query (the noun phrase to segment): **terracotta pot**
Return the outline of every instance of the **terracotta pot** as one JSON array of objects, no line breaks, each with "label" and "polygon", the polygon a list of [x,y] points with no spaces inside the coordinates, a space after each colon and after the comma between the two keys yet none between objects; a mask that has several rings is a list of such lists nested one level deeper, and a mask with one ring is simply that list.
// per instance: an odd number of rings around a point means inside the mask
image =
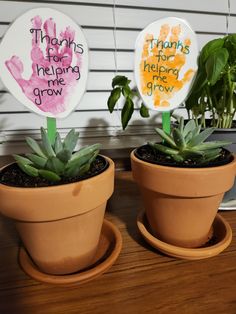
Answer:
[{"label": "terracotta pot", "polygon": [[232,187],[234,181],[236,169],[236,158],[231,162],[222,166],[206,168],[179,168],[163,166],[146,162],[139,159],[135,156],[133,151],[131,154],[131,161],[133,176],[139,186],[141,193],[147,218],[154,236],[163,241],[170,244],[183,247],[200,247],[208,241],[211,231],[211,227],[224,194],[228,190]]},{"label": "terracotta pot", "polygon": [[27,188],[13,187],[0,184],[0,200],[1,198],[0,211],[2,214],[15,220],[18,231],[26,249],[37,266],[44,272],[52,274],[66,274],[78,271],[89,266],[93,259],[97,249],[107,201],[113,193],[114,187],[114,164],[112,160],[106,157],[109,163],[109,167],[105,171],[98,175],[85,180],[69,184],[48,187],[32,188]]}]

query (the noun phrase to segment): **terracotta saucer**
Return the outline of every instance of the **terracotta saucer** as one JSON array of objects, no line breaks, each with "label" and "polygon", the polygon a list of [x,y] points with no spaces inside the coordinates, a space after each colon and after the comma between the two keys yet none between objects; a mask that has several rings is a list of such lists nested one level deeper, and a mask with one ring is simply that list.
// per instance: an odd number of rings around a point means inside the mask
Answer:
[{"label": "terracotta saucer", "polygon": [[104,219],[99,243],[98,248],[93,264],[86,269],[73,274],[63,275],[52,275],[41,272],[38,268],[33,262],[24,247],[21,247],[19,253],[19,262],[23,270],[31,277],[36,280],[47,283],[52,284],[59,285],[78,284],[86,282],[91,280],[97,277],[106,271],[111,267],[118,257],[120,253],[122,246],[122,238],[120,232],[116,226],[110,222],[108,220]]},{"label": "terracotta saucer", "polygon": [[221,216],[218,213],[213,223],[213,234],[212,238],[204,247],[196,248],[184,248],[172,245],[164,242],[158,239],[151,234],[149,230],[149,226],[144,211],[141,211],[137,218],[137,225],[139,230],[146,241],[152,246],[167,255],[183,259],[191,260],[195,260],[208,258],[217,255],[221,252],[228,247],[232,239],[232,231],[230,226],[226,220]]}]

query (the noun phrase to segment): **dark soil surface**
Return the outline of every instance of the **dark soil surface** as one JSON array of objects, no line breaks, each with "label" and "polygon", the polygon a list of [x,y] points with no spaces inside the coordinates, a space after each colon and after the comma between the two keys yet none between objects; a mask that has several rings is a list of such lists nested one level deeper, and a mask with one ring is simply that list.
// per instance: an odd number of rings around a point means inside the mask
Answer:
[{"label": "dark soil surface", "polygon": [[140,159],[147,162],[166,166],[175,167],[193,168],[208,167],[213,167],[218,166],[229,163],[233,158],[232,154],[227,150],[222,148],[222,152],[220,156],[215,160],[205,165],[199,165],[197,161],[198,160],[193,160],[189,159],[185,161],[182,163],[177,162],[170,156],[166,155],[163,153],[155,150],[149,145],[144,145],[138,148],[137,148],[135,152],[135,156]]},{"label": "dark soil surface", "polygon": [[90,178],[99,174],[104,171],[108,167],[108,163],[106,159],[101,156],[97,156],[96,160],[92,164],[90,168],[89,172],[88,172],[82,176],[78,176],[73,178],[62,178],[62,180],[58,182],[51,182],[43,178],[39,177],[32,177],[23,172],[17,165],[16,163],[10,165],[2,170],[0,174],[0,183],[11,186],[20,187],[42,187],[59,185],[71,183],[80,181],[86,179]]}]

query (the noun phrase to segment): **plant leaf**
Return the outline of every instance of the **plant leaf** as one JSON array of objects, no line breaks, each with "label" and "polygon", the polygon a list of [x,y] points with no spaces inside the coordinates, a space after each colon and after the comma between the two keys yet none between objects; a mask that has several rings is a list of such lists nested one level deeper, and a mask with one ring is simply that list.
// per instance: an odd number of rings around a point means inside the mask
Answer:
[{"label": "plant leaf", "polygon": [[199,68],[195,79],[191,89],[191,93],[195,94],[201,90],[207,82],[207,77],[205,69],[201,69]]},{"label": "plant leaf", "polygon": [[79,175],[81,176],[88,172],[90,168],[90,164],[87,164],[85,165],[80,168]]},{"label": "plant leaf", "polygon": [[207,128],[199,134],[193,137],[189,143],[188,143],[190,147],[198,145],[202,143],[213,133],[216,128]]},{"label": "plant leaf", "polygon": [[178,120],[179,124],[178,128],[181,133],[183,132],[184,126],[184,118],[182,117],[180,117],[179,122]]},{"label": "plant leaf", "polygon": [[174,128],[173,131],[173,138],[177,147],[181,148],[179,149],[181,150],[186,146],[185,141],[185,140],[182,133],[181,132],[178,128]]},{"label": "plant leaf", "polygon": [[52,146],[45,129],[42,126],[41,129],[41,135],[43,148],[48,157],[53,156],[55,156],[55,153],[52,147]]},{"label": "plant leaf", "polygon": [[62,149],[63,151],[63,145],[59,132],[56,133],[54,148],[55,153],[58,154]]},{"label": "plant leaf", "polygon": [[122,93],[125,98],[129,97],[130,95],[131,93],[132,95],[132,91],[129,86],[130,85],[125,85],[122,89]]},{"label": "plant leaf", "polygon": [[119,99],[121,94],[121,90],[120,87],[118,87],[112,90],[110,95],[108,99],[107,105],[108,105],[109,112],[112,113],[116,104]]},{"label": "plant leaf", "polygon": [[132,99],[128,98],[127,98],[123,108],[122,107],[121,117],[123,130],[127,127],[128,123],[131,118],[134,111],[134,105]]},{"label": "plant leaf", "polygon": [[183,133],[184,138],[189,132],[193,132],[194,128],[195,130],[196,124],[194,120],[189,120],[191,121],[188,121],[184,128]]},{"label": "plant leaf", "polygon": [[99,150],[101,146],[101,144],[97,143],[95,144],[81,148],[80,150],[72,155],[71,160],[72,162],[75,159],[80,158],[86,155],[93,153],[95,151]]},{"label": "plant leaf", "polygon": [[33,151],[34,152],[38,155],[42,157],[46,158],[46,156],[42,150],[39,145],[34,139],[30,137],[26,137],[26,141],[28,145]]},{"label": "plant leaf", "polygon": [[218,38],[210,41],[202,48],[201,53],[199,58],[200,62],[201,63],[205,63],[205,62],[212,53],[216,50],[223,47],[224,43],[224,39],[222,38]]},{"label": "plant leaf", "polygon": [[141,117],[146,118],[150,117],[149,110],[143,103],[141,104],[140,113]]},{"label": "plant leaf", "polygon": [[70,160],[72,155],[71,151],[67,150],[68,149],[64,149],[62,150],[55,156],[59,159],[64,163],[66,163]]},{"label": "plant leaf", "polygon": [[149,142],[148,144],[155,149],[155,150],[160,151],[168,155],[175,155],[179,153],[179,151],[168,147],[164,145],[160,144],[154,143]]},{"label": "plant leaf", "polygon": [[22,162],[17,162],[18,165],[21,170],[27,174],[32,177],[36,177],[40,174],[38,174],[38,169],[37,169],[32,166],[28,164],[20,163]]},{"label": "plant leaf", "polygon": [[194,147],[193,146],[193,150],[198,150],[202,151],[210,149],[219,148],[221,148],[228,145],[232,144],[232,142],[226,141],[212,141],[210,142],[206,142],[198,145]]},{"label": "plant leaf", "polygon": [[38,171],[39,175],[44,178],[48,180],[53,182],[57,182],[61,180],[60,176],[53,172],[48,170],[41,169],[39,170]]},{"label": "plant leaf", "polygon": [[49,170],[59,175],[62,175],[64,171],[65,167],[64,163],[59,159],[56,157],[53,156],[49,158],[47,162],[45,168],[46,166],[46,170]]},{"label": "plant leaf", "polygon": [[41,168],[44,168],[46,164],[47,160],[46,158],[39,156],[35,154],[33,154],[29,153],[25,155],[37,166]]},{"label": "plant leaf", "polygon": [[155,130],[162,139],[169,144],[172,148],[176,148],[176,145],[174,141],[169,134],[165,133],[165,131],[159,128],[156,128]]},{"label": "plant leaf", "polygon": [[77,131],[76,133],[74,129],[71,129],[69,133],[66,136],[64,140],[63,145],[64,149],[70,151],[72,153],[76,145],[78,140],[79,134]]},{"label": "plant leaf", "polygon": [[206,64],[205,65],[207,76],[207,78],[211,85],[214,85],[217,81],[219,78],[222,71],[227,63],[229,56],[229,54],[226,48],[220,48],[212,53],[207,60]]},{"label": "plant leaf", "polygon": [[123,87],[129,83],[129,81],[127,77],[125,76],[120,76],[118,75],[114,77],[112,81],[112,88],[115,88],[113,87],[118,86]]},{"label": "plant leaf", "polygon": [[32,161],[27,158],[24,157],[16,154],[13,154],[13,156],[17,163],[20,162],[22,164],[28,165],[32,165],[33,164]]}]

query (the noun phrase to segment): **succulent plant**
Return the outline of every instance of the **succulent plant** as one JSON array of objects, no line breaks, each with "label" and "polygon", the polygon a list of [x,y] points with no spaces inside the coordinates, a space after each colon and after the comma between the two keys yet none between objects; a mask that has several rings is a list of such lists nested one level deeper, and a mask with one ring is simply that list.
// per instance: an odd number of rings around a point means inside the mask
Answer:
[{"label": "succulent plant", "polygon": [[35,177],[40,176],[50,181],[60,181],[63,177],[67,178],[71,178],[82,175],[89,171],[91,164],[95,160],[100,148],[100,144],[96,144],[82,148],[73,154],[79,135],[80,134],[73,129],[68,133],[63,142],[58,131],[54,141],[52,144],[45,129],[41,127],[41,137],[42,143],[38,144],[35,140],[29,137],[26,138],[26,142],[33,152],[28,154],[24,157],[19,155],[13,155],[17,163],[21,170],[30,176]]},{"label": "succulent plant", "polygon": [[171,133],[172,134],[168,134],[160,128],[155,129],[158,134],[164,141],[162,144],[156,143],[149,143],[154,149],[172,157],[175,161],[181,163],[188,160],[195,160],[199,165],[207,163],[215,159],[221,155],[222,147],[231,144],[231,142],[225,141],[216,141],[204,142],[213,132],[216,128],[207,128],[201,132],[201,126],[197,126],[195,121],[193,120],[188,121],[186,125],[184,125],[184,120],[181,116],[178,127],[174,128]]}]

